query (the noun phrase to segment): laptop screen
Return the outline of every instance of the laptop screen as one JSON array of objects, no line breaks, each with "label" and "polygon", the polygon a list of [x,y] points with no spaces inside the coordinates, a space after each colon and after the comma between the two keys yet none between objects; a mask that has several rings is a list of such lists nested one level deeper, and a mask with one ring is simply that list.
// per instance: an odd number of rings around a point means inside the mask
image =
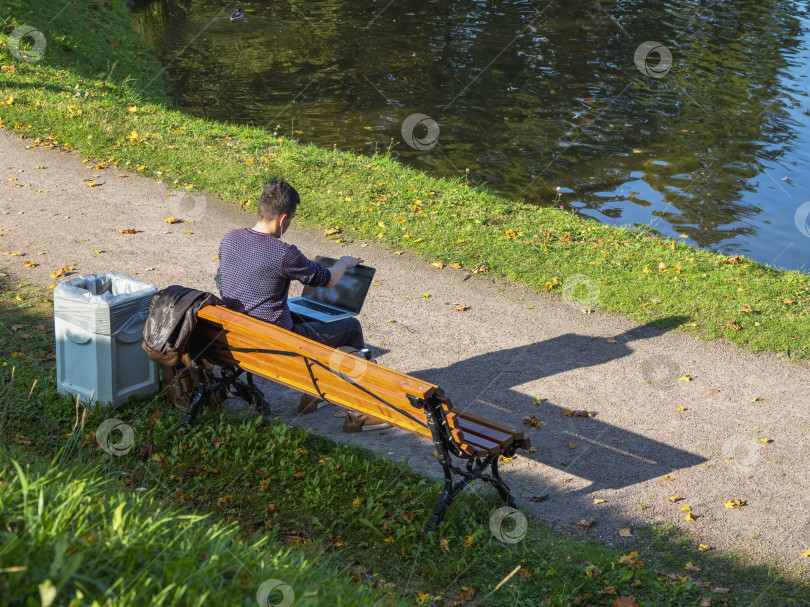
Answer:
[{"label": "laptop screen", "polygon": [[[375,273],[375,269],[364,265],[360,265],[353,268],[348,268],[339,283],[333,287],[318,287],[306,285],[302,292],[302,296],[315,301],[340,307],[355,313],[359,313],[363,304]],[[329,269],[338,260],[331,258],[318,256],[313,260]]]}]

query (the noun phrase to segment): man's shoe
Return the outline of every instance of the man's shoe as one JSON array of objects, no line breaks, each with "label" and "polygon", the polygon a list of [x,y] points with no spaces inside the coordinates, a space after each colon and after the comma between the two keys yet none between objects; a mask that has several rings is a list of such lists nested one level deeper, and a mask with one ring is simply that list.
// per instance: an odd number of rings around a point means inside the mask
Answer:
[{"label": "man's shoe", "polygon": [[300,398],[298,406],[298,414],[308,414],[313,413],[329,404],[328,402],[316,397],[305,394],[303,394]]},{"label": "man's shoe", "polygon": [[375,417],[354,412],[347,411],[342,431],[350,433],[377,430],[384,430],[392,427],[392,425],[380,419]]}]

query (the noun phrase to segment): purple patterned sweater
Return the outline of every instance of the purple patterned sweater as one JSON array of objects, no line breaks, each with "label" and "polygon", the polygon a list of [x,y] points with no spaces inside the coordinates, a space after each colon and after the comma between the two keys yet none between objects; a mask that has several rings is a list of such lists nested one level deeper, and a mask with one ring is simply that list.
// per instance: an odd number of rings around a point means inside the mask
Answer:
[{"label": "purple patterned sweater", "polygon": [[309,260],[296,246],[282,241],[271,235],[256,231],[250,228],[244,228],[229,231],[222,240],[219,250],[219,270],[217,281],[222,299],[229,308],[277,325],[289,330],[294,325],[286,302],[289,292],[290,281],[295,280],[315,286],[325,286],[331,279],[331,272],[320,264]]}]

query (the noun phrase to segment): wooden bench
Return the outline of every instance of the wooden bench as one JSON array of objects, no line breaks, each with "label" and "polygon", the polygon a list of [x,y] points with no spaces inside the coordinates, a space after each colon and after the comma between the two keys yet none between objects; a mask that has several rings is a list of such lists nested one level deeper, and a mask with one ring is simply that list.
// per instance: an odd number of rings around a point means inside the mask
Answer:
[{"label": "wooden bench", "polygon": [[[207,306],[200,310],[188,350],[196,364],[205,360],[221,368],[220,377],[201,382],[193,395],[182,426],[193,423],[195,416],[219,389],[232,388],[259,408],[269,410],[263,395],[253,383],[254,374],[348,409],[380,418],[401,429],[433,441],[444,475],[444,489],[427,526],[429,532],[439,523],[456,495],[476,478],[490,483],[509,506],[516,507],[515,499],[498,474],[499,456],[512,457],[519,448],[528,449],[531,441],[521,432],[480,416],[454,409],[450,399],[440,387],[309,339],[287,330],[220,306]],[[465,461],[463,469],[452,458]],[[246,383],[240,380],[245,373]]]}]

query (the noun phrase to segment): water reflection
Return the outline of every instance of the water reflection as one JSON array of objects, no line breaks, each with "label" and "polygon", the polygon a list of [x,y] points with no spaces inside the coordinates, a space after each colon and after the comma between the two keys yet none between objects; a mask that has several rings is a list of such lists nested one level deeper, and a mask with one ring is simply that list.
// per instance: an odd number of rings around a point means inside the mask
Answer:
[{"label": "water reflection", "polygon": [[[255,2],[239,4],[248,22],[229,22],[233,6],[214,0],[137,0],[132,14],[136,28],[156,46],[170,74],[170,92],[179,105],[197,116],[274,127],[305,141],[368,153],[388,147],[393,136],[398,143],[393,152],[405,163],[440,175],[462,175],[468,167],[472,179],[506,195],[551,205],[556,185],[570,190],[561,201],[570,208],[604,222],[647,224],[668,235],[685,235],[688,242],[794,268],[810,260],[810,240],[795,227],[794,212],[810,195],[807,145],[810,132],[806,84],[809,44],[807,6],[782,0],[715,2],[699,1],[509,2],[399,1],[390,5],[372,2]],[[400,142],[402,121],[417,112],[435,119],[441,132],[436,146],[422,151]],[[644,41],[656,41],[672,53],[671,69],[659,78],[643,74],[633,57]]]}]

